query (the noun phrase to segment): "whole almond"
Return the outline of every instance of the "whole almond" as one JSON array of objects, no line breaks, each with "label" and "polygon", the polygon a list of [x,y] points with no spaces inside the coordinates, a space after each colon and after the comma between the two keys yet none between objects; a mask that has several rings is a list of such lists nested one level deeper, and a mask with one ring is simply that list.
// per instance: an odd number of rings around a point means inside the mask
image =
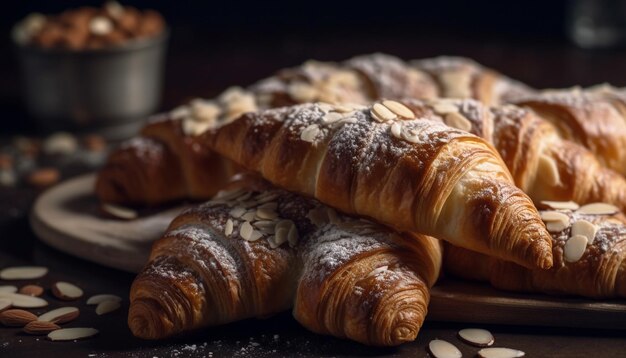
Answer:
[{"label": "whole almond", "polygon": [[62,308],[55,309],[47,312],[39,316],[37,320],[40,321],[45,321],[54,323],[61,324],[71,321],[75,319],[79,316],[80,312],[78,308],[74,307],[60,307]]},{"label": "whole almond", "polygon": [[52,287],[52,292],[54,296],[62,300],[75,300],[80,298],[83,296],[83,292],[80,288],[73,284],[66,282],[61,281],[53,284]]},{"label": "whole almond", "polygon": [[27,285],[25,286],[24,286],[19,289],[19,293],[21,294],[38,297],[42,295],[44,291],[44,290],[41,286],[35,285]]},{"label": "whole almond", "polygon": [[0,323],[6,326],[17,327],[22,327],[31,322],[37,320],[37,316],[30,312],[24,310],[18,309],[10,309],[0,313]]},{"label": "whole almond", "polygon": [[56,324],[52,322],[42,321],[31,321],[24,327],[23,332],[33,335],[44,335],[61,328]]}]

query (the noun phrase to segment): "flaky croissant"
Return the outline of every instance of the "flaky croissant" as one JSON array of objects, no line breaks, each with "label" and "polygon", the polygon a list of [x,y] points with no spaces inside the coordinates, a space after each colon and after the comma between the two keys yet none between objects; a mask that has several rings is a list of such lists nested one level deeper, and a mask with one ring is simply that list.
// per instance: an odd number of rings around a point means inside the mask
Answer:
[{"label": "flaky croissant", "polygon": [[[542,215],[552,232],[554,266],[548,270],[528,269],[512,263],[491,258],[446,244],[444,258],[444,268],[450,273],[459,277],[490,282],[495,287],[507,290],[583,296],[593,298],[605,298],[626,297],[626,221],[623,215],[618,213],[616,208],[604,205],[584,206],[577,210],[577,204],[568,203],[548,203],[560,209],[542,211]],[[589,214],[593,212],[601,214]]]},{"label": "flaky croissant", "polygon": [[370,345],[391,346],[415,339],[425,317],[429,299],[429,289],[437,279],[441,263],[441,249],[438,240],[424,236],[409,239],[383,227],[361,219],[347,217],[313,200],[280,190],[271,189],[260,192],[242,191],[229,192],[203,205],[186,211],[174,220],[163,237],[154,245],[149,262],[132,284],[128,324],[134,335],[148,339],[159,339],[194,329],[255,317],[264,317],[293,307],[294,317],[307,328],[315,332],[353,340]]},{"label": "flaky croissant", "polygon": [[536,204],[544,200],[561,201],[574,201],[579,203],[608,202],[626,211],[626,179],[616,172],[602,165],[590,151],[583,147],[561,137],[553,124],[537,116],[532,110],[515,106],[487,107],[474,100],[452,100],[442,99],[427,101],[409,99],[400,101],[411,109],[420,117],[443,122],[451,126],[466,130],[487,140],[496,148],[513,176],[515,184],[531,197]]},{"label": "flaky croissant", "polygon": [[606,166],[626,176],[626,118],[624,110],[626,101],[622,90],[606,87],[600,87],[592,90],[550,90],[538,94],[521,96],[514,98],[510,102],[530,109],[543,119],[553,124],[561,137],[578,143],[588,148]]},{"label": "flaky croissant", "polygon": [[344,212],[367,216],[402,231],[418,232],[437,237],[463,247],[531,267],[551,267],[549,237],[530,199],[513,184],[511,176],[495,149],[481,138],[433,121],[417,119],[412,111],[398,102],[387,101],[370,107],[351,107],[343,105],[310,104],[249,113],[222,127],[208,131],[202,136],[214,150],[250,170],[260,173],[264,178],[281,187],[308,195]]}]

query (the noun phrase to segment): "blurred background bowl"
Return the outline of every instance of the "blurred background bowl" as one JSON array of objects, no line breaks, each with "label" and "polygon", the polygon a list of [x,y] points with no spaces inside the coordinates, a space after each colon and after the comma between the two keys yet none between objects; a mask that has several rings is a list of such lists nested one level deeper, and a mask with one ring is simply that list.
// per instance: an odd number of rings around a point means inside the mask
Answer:
[{"label": "blurred background bowl", "polygon": [[158,109],[162,93],[165,58],[169,35],[168,31],[163,31],[159,36],[131,41],[119,46],[97,49],[74,50],[56,49],[46,49],[35,46],[16,45],[19,65],[21,69],[23,93],[27,111],[37,121],[40,128],[47,131],[57,130],[92,131],[96,130],[108,137],[123,137],[133,133],[141,126],[141,120]]}]

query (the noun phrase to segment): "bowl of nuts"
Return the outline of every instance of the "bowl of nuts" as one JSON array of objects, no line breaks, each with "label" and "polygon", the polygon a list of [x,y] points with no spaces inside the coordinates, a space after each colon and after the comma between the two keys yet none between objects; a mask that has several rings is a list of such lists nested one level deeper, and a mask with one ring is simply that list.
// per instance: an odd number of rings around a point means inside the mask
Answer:
[{"label": "bowl of nuts", "polygon": [[30,14],[14,26],[12,36],[17,50],[18,60],[21,68],[25,103],[28,111],[39,123],[44,130],[62,129],[79,130],[101,129],[118,135],[131,132],[139,127],[141,119],[158,109],[161,94],[168,33],[163,17],[154,10],[140,10],[111,1],[104,4],[101,8],[85,7],[67,10],[57,15]]}]

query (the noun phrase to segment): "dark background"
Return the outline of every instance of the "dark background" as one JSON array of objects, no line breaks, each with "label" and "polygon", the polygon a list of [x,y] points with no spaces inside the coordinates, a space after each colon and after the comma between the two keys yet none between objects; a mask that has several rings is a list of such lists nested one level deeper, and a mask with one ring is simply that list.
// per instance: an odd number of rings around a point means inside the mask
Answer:
[{"label": "dark background", "polygon": [[[626,60],[626,52],[621,48],[606,50],[584,50],[575,46],[567,37],[568,9],[572,2],[563,0],[491,1],[484,0],[470,1],[441,0],[401,2],[277,1],[179,1],[123,1],[124,5],[156,9],[164,15],[171,28],[171,36],[162,109],[170,108],[192,97],[212,97],[230,85],[247,85],[271,74],[280,68],[297,65],[308,59],[329,60],[342,60],[354,55],[379,51],[393,54],[406,59],[430,57],[440,55],[456,55],[467,56],[537,88],[589,85],[604,82],[626,85],[626,73],[622,65]],[[4,4],[0,17],[1,49],[6,56],[0,56],[0,108],[25,120],[10,122],[8,128],[18,131],[29,130],[33,127],[22,109],[19,93],[19,74],[9,34],[12,25],[30,12],[54,14],[70,8],[86,5],[99,6],[103,1],[13,1]]]}]

